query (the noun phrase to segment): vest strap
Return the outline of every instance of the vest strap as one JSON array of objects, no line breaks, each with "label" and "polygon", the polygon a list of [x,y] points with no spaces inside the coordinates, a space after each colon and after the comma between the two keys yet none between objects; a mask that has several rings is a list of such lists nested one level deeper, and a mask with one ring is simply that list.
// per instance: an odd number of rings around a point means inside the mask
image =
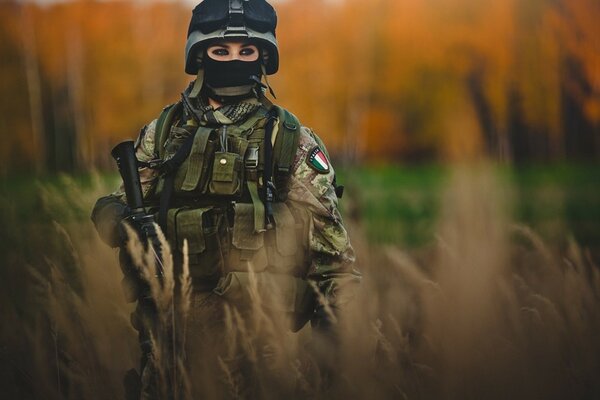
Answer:
[{"label": "vest strap", "polygon": [[264,226],[265,220],[265,209],[264,205],[259,196],[258,189],[258,182],[254,181],[247,180],[247,185],[252,201],[254,212],[254,234],[266,231]]},{"label": "vest strap", "polygon": [[299,134],[300,123],[296,117],[285,109],[276,106],[275,109],[279,116],[279,132],[276,139],[274,149],[274,162],[277,173],[281,173],[285,174],[289,173],[290,169],[295,157],[297,150],[300,135]]},{"label": "vest strap", "polygon": [[212,129],[200,126],[196,132],[192,146],[186,175],[181,189],[184,191],[191,191],[195,189],[200,180],[204,163],[204,157],[209,137]]},{"label": "vest strap", "polygon": [[159,117],[157,121],[155,132],[155,152],[159,159],[164,159],[164,145],[169,135],[168,135],[170,128],[173,124],[174,117],[180,113],[181,113],[182,107],[181,101],[172,105],[165,107]]}]

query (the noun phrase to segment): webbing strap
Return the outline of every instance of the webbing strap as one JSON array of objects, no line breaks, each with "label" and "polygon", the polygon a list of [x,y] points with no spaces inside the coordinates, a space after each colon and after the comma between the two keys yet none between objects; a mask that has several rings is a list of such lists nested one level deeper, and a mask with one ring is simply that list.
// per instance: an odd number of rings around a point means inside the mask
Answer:
[{"label": "webbing strap", "polygon": [[247,185],[252,201],[254,212],[254,233],[264,232],[265,230],[264,224],[265,220],[265,209],[264,205],[259,196],[258,189],[258,183],[255,181],[251,181],[247,180]]},{"label": "webbing strap", "polygon": [[275,107],[280,119],[280,131],[275,141],[274,162],[277,168],[277,173],[288,173],[294,160],[297,150],[298,142],[300,137],[299,132],[300,124],[297,118],[286,110],[278,107]]},{"label": "webbing strap", "polygon": [[250,129],[255,127],[260,121],[264,119],[264,115],[255,115],[249,118],[249,119],[239,126],[239,132],[244,132]]},{"label": "webbing strap", "polygon": [[210,134],[212,129],[200,126],[196,131],[191,150],[188,166],[182,188],[183,191],[191,191],[195,189],[201,177],[202,169],[204,162],[204,156]]},{"label": "webbing strap", "polygon": [[164,174],[164,184],[160,200],[159,214],[158,218],[160,227],[166,232],[167,226],[167,216],[173,192],[174,192],[174,182],[177,169],[189,155],[195,137],[195,133],[190,135],[172,158],[166,161],[161,165],[160,169]]},{"label": "webbing strap", "polygon": [[201,91],[204,81],[204,70],[202,67],[198,72],[197,77],[194,83],[194,85],[190,94],[189,97],[194,99],[198,97]]},{"label": "webbing strap", "polygon": [[159,151],[158,152],[158,158],[163,159],[164,157],[164,145],[167,139],[168,135],[168,130],[171,126],[174,118],[181,110],[182,106],[181,102],[177,103],[164,108],[158,119],[155,131],[155,152]]},{"label": "webbing strap", "polygon": [[266,218],[265,222],[267,230],[273,228],[275,222],[274,219],[272,204],[275,199],[275,187],[273,183],[273,162],[274,158],[272,141],[271,140],[274,126],[277,119],[274,113],[270,113],[265,129],[264,148],[264,169],[263,173],[264,191],[264,203]]}]

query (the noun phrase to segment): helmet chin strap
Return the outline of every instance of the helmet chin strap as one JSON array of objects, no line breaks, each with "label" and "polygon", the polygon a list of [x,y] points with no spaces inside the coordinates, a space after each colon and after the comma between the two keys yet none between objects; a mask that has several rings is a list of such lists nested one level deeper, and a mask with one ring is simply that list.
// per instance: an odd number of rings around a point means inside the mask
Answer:
[{"label": "helmet chin strap", "polygon": [[276,96],[273,89],[272,88],[269,83],[268,78],[266,71],[266,68],[264,62],[262,62],[261,65],[262,76],[264,77],[265,83],[271,95],[276,99]]},{"label": "helmet chin strap", "polygon": [[200,68],[198,71],[197,77],[191,92],[190,93],[189,97],[194,99],[198,97],[201,91],[204,81],[204,69]]}]

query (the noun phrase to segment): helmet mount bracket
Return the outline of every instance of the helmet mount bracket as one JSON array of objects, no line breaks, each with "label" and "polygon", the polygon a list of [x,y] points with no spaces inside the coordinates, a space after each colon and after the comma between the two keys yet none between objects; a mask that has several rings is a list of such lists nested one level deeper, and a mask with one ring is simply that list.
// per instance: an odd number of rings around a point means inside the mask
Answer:
[{"label": "helmet mount bracket", "polygon": [[229,0],[229,19],[227,27],[224,33],[224,37],[238,36],[248,36],[248,33],[246,29],[244,18],[244,10],[243,3],[249,0]]}]

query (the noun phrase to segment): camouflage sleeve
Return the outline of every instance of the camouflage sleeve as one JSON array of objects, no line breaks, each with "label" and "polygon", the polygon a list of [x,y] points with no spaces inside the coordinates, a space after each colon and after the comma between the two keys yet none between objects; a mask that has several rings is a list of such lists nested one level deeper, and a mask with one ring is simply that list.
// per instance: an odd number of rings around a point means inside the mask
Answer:
[{"label": "camouflage sleeve", "polygon": [[[310,129],[303,127],[295,160],[292,166],[292,172],[290,181],[289,200],[303,209],[307,210],[309,215],[308,244],[310,263],[308,278],[316,283],[320,291],[328,300],[330,304],[338,306],[348,301],[361,279],[360,273],[354,267],[355,255],[338,209],[338,201],[333,184],[334,170],[325,155],[327,150],[320,148]],[[313,156],[318,153],[321,162],[326,164],[315,165]]]},{"label": "camouflage sleeve", "polygon": [[[136,153],[136,158],[142,162],[148,162],[155,159],[155,132],[157,120],[154,120],[144,127],[141,131],[135,143]],[[143,167],[139,169],[142,191],[145,196],[150,191],[156,181],[158,175],[157,171],[146,167]],[[125,196],[123,184],[122,183],[118,190],[111,195],[116,196],[125,202]]]},{"label": "camouflage sleeve", "polygon": [[[119,188],[114,192],[107,196],[101,197],[96,203],[92,211],[91,218],[101,238],[111,247],[117,247],[120,245],[118,231],[118,227],[121,220],[126,216],[127,211],[124,187],[122,183]],[[154,158],[154,132],[157,121],[153,121],[142,129],[136,143],[136,157],[141,161],[147,162]],[[140,173],[142,188],[144,195],[150,190],[156,178],[156,172],[148,168],[140,168]]]}]

